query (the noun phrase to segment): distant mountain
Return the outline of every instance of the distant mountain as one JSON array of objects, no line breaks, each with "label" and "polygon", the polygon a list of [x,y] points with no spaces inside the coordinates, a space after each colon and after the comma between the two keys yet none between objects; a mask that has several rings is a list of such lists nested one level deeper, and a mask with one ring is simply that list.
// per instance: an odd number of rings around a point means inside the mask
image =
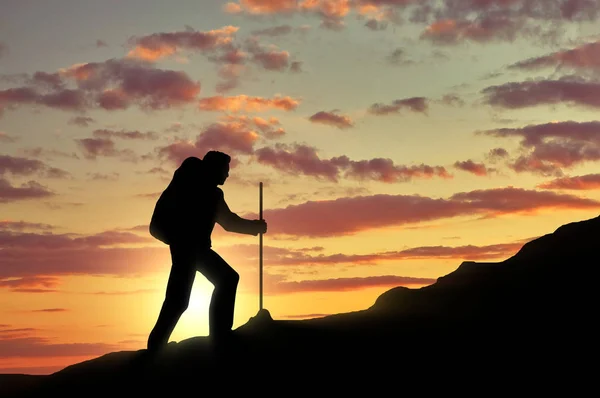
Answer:
[{"label": "distant mountain", "polygon": [[[95,359],[70,366],[49,376],[40,376],[22,392],[27,396],[47,396],[54,393],[63,396],[160,394],[164,391],[197,395],[209,394],[258,393],[262,395],[294,395],[308,393],[364,394],[381,395],[389,391],[438,389],[475,388],[481,384],[485,396],[501,388],[534,388],[537,393],[545,389],[556,392],[559,384],[572,382],[569,393],[581,388],[591,370],[586,361],[595,361],[591,350],[597,339],[594,319],[597,308],[595,271],[600,265],[600,216],[589,220],[563,225],[554,232],[527,243],[512,257],[497,263],[464,262],[453,272],[440,278],[432,285],[417,289],[397,287],[383,293],[369,309],[308,320],[287,321],[273,320],[265,309],[235,331],[235,339],[226,351],[216,351],[209,345],[206,337],[197,337],[170,344],[161,355],[151,358],[145,350],[111,353]],[[440,379],[451,384],[439,385]]]}]

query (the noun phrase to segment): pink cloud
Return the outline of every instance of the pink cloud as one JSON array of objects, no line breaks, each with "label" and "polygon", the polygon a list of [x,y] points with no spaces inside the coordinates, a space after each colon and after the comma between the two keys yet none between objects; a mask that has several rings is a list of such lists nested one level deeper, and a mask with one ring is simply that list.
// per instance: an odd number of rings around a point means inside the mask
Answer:
[{"label": "pink cloud", "polygon": [[153,132],[146,132],[144,133],[136,130],[132,131],[127,131],[123,130],[119,131],[108,129],[98,129],[93,131],[93,136],[97,138],[106,139],[114,138],[131,139],[150,140],[154,140],[158,139],[157,133]]},{"label": "pink cloud", "polygon": [[128,149],[118,150],[115,146],[115,144],[112,140],[104,138],[86,138],[82,139],[76,139],[74,140],[82,150],[83,154],[86,159],[95,160],[98,156],[107,157],[118,157],[125,161],[136,162],[138,157],[132,150]]},{"label": "pink cloud", "polygon": [[[125,109],[135,104],[146,110],[155,110],[184,105],[195,101],[200,91],[200,84],[193,81],[183,72],[158,69],[147,63],[130,59],[111,59],[104,62],[96,62],[73,65],[54,74],[36,73],[28,86],[0,90],[0,108],[11,109],[21,105],[40,105],[64,110],[79,111],[98,108],[108,110]],[[68,84],[75,85],[75,88],[62,88]]]},{"label": "pink cloud", "polygon": [[520,189],[511,187],[457,193],[446,199],[437,199],[415,195],[377,195],[306,202],[298,205],[291,205],[281,209],[265,210],[264,217],[269,221],[269,234],[305,237],[316,237],[348,235],[371,229],[392,226],[399,226],[448,218],[477,216],[494,217],[509,214],[531,214],[542,211],[561,209],[595,209],[600,207],[600,201],[551,192]]},{"label": "pink cloud", "polygon": [[[156,149],[158,156],[169,161],[178,167],[186,157],[191,156],[202,158],[208,150],[219,150],[234,155],[238,154],[245,155],[251,155],[254,151],[254,146],[260,137],[258,131],[262,132],[266,138],[275,138],[279,135],[284,134],[283,130],[275,127],[279,121],[274,118],[267,120],[260,118],[253,118],[245,116],[238,116],[226,115],[221,120],[207,126],[197,137],[195,141],[177,141],[171,144]],[[232,168],[238,163],[235,157],[232,161]]]},{"label": "pink cloud", "polygon": [[562,176],[562,169],[568,169],[580,164],[600,160],[600,121],[584,122],[566,121],[524,126],[520,128],[502,128],[476,132],[476,134],[482,134],[499,137],[521,137],[520,145],[525,154],[520,156],[509,165],[514,170],[518,172],[532,172],[547,176]]},{"label": "pink cloud", "polygon": [[426,113],[428,108],[427,99],[423,97],[413,97],[411,98],[401,99],[395,100],[389,105],[378,103],[371,105],[368,111],[372,114],[377,115],[386,115],[394,113],[399,113],[403,109],[408,109],[414,112]]},{"label": "pink cloud", "polygon": [[517,109],[543,105],[569,104],[581,106],[595,109],[600,108],[600,83],[593,81],[588,81],[580,79],[565,78],[558,80],[546,80],[515,82],[511,82],[485,88],[482,92],[485,103],[494,106],[511,109]]},{"label": "pink cloud", "polygon": [[29,181],[18,186],[13,186],[4,178],[0,177],[0,203],[5,203],[23,200],[40,199],[51,197],[57,194],[48,189],[48,188],[34,181]]},{"label": "pink cloud", "polygon": [[289,66],[289,60],[290,56],[289,52],[285,51],[270,50],[268,51],[264,51],[258,52],[253,55],[253,61],[257,63],[267,70],[274,70],[281,71],[286,70]]},{"label": "pink cloud", "polygon": [[491,149],[487,155],[487,156],[491,161],[495,161],[498,159],[505,158],[509,156],[509,154],[507,150],[503,148],[499,147],[500,148],[495,148]]},{"label": "pink cloud", "polygon": [[395,165],[391,159],[376,158],[369,160],[354,161],[345,156],[341,156],[328,159],[320,159],[315,148],[304,145],[289,145],[277,144],[273,147],[264,147],[254,151],[258,162],[272,167],[286,173],[294,174],[298,173],[337,182],[341,173],[344,172],[344,176],[361,180],[369,179],[388,183],[408,181],[415,177],[428,178],[435,176],[446,178],[453,178],[442,166],[417,165],[413,166]]},{"label": "pink cloud", "polygon": [[77,125],[78,126],[83,127],[87,127],[96,121],[93,118],[84,116],[77,116],[69,120],[69,124]]},{"label": "pink cloud", "polygon": [[0,230],[11,230],[16,231],[33,230],[50,231],[56,228],[54,226],[49,224],[33,222],[22,221],[0,220]]},{"label": "pink cloud", "polygon": [[48,276],[37,276],[18,277],[14,277],[10,279],[4,279],[0,275],[0,288],[8,288],[16,292],[55,292],[59,283],[57,278]]},{"label": "pink cloud", "polygon": [[453,19],[444,19],[436,21],[427,27],[420,37],[438,44],[453,44],[468,40],[476,42],[488,42],[493,40],[514,41],[518,32],[522,28],[522,24],[519,20],[515,20],[505,16],[500,16],[494,15],[475,21],[461,21]]},{"label": "pink cloud", "polygon": [[484,176],[488,175],[488,168],[482,163],[476,163],[470,159],[465,161],[459,161],[455,162],[454,167],[461,170],[469,172],[478,176]]},{"label": "pink cloud", "polygon": [[587,174],[589,175],[577,176],[569,176],[560,178],[540,184],[536,187],[543,189],[574,190],[589,190],[600,189],[600,174]]},{"label": "pink cloud", "polygon": [[354,126],[354,124],[350,117],[342,115],[339,115],[333,112],[320,111],[316,113],[309,117],[309,119],[311,122],[324,124],[329,125],[336,127],[340,129],[344,129],[349,128]]},{"label": "pink cloud", "polygon": [[563,50],[539,57],[535,57],[510,65],[510,69],[536,70],[548,67],[561,67],[572,68],[582,70],[591,70],[600,71],[600,41],[595,41],[567,50]]}]

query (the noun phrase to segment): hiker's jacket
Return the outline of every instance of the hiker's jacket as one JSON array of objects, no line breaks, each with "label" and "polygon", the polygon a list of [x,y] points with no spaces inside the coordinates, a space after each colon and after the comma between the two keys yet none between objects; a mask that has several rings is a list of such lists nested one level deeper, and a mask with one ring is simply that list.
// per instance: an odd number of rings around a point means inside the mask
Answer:
[{"label": "hiker's jacket", "polygon": [[212,247],[211,236],[215,223],[219,223],[227,231],[254,235],[258,234],[255,221],[244,219],[231,211],[225,201],[223,192],[219,187],[202,184],[179,185],[175,184],[170,184],[158,200],[150,226],[152,235],[169,245],[192,245],[196,247]]}]

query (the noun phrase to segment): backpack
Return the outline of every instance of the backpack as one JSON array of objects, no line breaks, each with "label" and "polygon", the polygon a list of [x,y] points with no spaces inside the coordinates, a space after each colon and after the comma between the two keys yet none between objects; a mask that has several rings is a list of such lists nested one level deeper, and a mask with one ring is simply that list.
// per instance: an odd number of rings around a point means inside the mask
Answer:
[{"label": "backpack", "polygon": [[[186,193],[189,184],[195,184],[198,182],[195,178],[201,170],[202,162],[198,157],[188,157],[175,172],[171,181],[167,187],[161,194],[154,208],[149,227],[150,236],[170,246],[173,235],[180,226],[178,222],[183,215],[181,213],[181,201],[185,199]],[[182,197],[178,198],[178,193]]]},{"label": "backpack", "polygon": [[168,186],[162,193],[157,202],[154,209],[149,227],[150,234],[156,239],[168,245],[170,244],[169,237],[172,231],[172,219],[173,213],[172,208],[173,204],[168,202],[174,202],[172,195]]}]

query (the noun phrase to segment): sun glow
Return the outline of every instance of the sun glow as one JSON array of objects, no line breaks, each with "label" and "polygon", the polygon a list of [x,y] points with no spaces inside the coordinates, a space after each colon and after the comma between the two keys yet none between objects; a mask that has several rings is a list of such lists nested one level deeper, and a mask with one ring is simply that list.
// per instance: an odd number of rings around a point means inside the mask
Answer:
[{"label": "sun glow", "polygon": [[200,274],[198,274],[195,279],[188,307],[180,319],[170,339],[172,341],[180,341],[191,337],[208,335],[209,330],[208,326],[209,314],[209,307],[213,289],[213,285]]}]

